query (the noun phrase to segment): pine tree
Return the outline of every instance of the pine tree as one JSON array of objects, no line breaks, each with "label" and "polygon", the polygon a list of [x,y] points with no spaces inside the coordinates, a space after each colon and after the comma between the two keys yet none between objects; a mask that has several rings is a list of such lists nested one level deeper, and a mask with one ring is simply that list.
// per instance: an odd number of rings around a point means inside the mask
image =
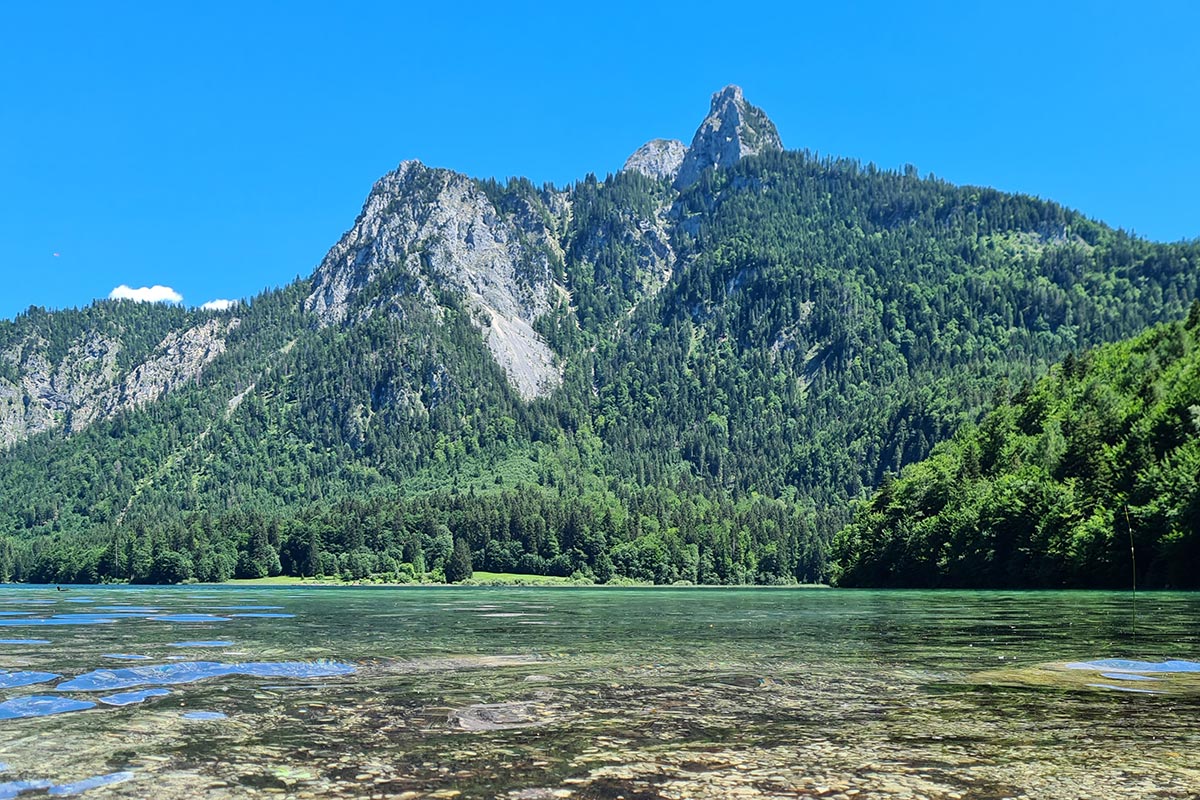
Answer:
[{"label": "pine tree", "polygon": [[458,583],[471,577],[473,573],[471,552],[465,540],[457,537],[454,541],[453,551],[445,567],[446,579],[448,583]]}]

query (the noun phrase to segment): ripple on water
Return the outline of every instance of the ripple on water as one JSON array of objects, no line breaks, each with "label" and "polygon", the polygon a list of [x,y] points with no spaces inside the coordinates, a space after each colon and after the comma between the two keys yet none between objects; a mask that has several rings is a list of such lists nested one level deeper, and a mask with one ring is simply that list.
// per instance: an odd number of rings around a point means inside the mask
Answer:
[{"label": "ripple on water", "polygon": [[[1152,681],[1163,681],[1164,677],[1152,677],[1143,673],[1169,677],[1176,674],[1200,673],[1200,663],[1182,660],[1169,660],[1161,662],[1154,662],[1125,659],[1103,659],[1087,662],[1072,662],[1065,665],[1068,670],[1094,670],[1099,672],[1100,677],[1125,682]],[[1161,690],[1127,685],[1129,684],[1087,683],[1087,687],[1128,693],[1147,694],[1166,694]]]},{"label": "ripple on water", "polygon": [[152,658],[148,655],[134,654],[104,654],[103,657],[112,659],[125,660],[149,660]]},{"label": "ripple on water", "polygon": [[57,626],[86,625],[109,624],[119,621],[113,617],[83,619],[51,617],[52,618],[0,618],[0,627],[34,627]]},{"label": "ripple on water", "polygon": [[232,646],[234,642],[227,640],[196,640],[194,641],[184,641],[172,643],[168,646],[180,648],[226,647]]},{"label": "ripple on water", "polygon": [[138,615],[149,614],[156,614],[161,613],[162,608],[143,606],[119,605],[112,605],[110,606],[95,606],[96,611],[101,611],[119,613],[129,613]]},{"label": "ripple on water", "polygon": [[176,622],[220,622],[229,621],[228,617],[205,614],[196,614],[182,613],[180,614],[167,614],[148,617],[148,619],[157,621]]},{"label": "ripple on water", "polygon": [[351,674],[356,671],[352,665],[335,662],[262,662],[230,663],[194,661],[116,669],[100,669],[79,676],[56,686],[57,691],[110,691],[146,685],[187,683],[217,677],[240,675],[254,677],[301,678],[331,677]]},{"label": "ripple on water", "polygon": [[1162,679],[1133,673],[1113,672],[1101,672],[1100,676],[1107,679],[1130,681],[1159,681]]},{"label": "ripple on water", "polygon": [[29,791],[52,789],[55,785],[52,781],[35,779],[31,780],[9,781],[0,783],[0,800],[5,800],[16,797],[22,793]]},{"label": "ripple on water", "polygon": [[189,720],[216,720],[227,719],[227,714],[220,712],[202,711],[183,712],[182,717]]},{"label": "ripple on water", "polygon": [[50,640],[42,639],[0,639],[0,645],[35,645],[50,644]]},{"label": "ripple on water", "polygon": [[285,613],[263,613],[256,612],[252,613],[237,613],[230,616],[238,618],[270,618],[274,619],[295,618],[295,614]]},{"label": "ripple on water", "polygon": [[1181,660],[1171,660],[1160,662],[1152,662],[1123,659],[1104,659],[1086,662],[1073,662],[1066,664],[1066,669],[1142,673],[1200,673],[1200,662]]},{"label": "ripple on water", "polygon": [[83,710],[94,708],[96,704],[92,702],[57,696],[44,696],[34,695],[14,698],[0,703],[0,720],[31,717],[38,717]]},{"label": "ripple on water", "polygon": [[231,605],[229,606],[220,606],[212,607],[212,610],[229,611],[270,611],[283,610],[284,606],[260,605]]},{"label": "ripple on water", "polygon": [[1086,686],[1093,688],[1107,689],[1120,692],[1146,694],[1152,694],[1156,695],[1165,694],[1165,692],[1137,687],[1097,683],[1090,683]]},{"label": "ripple on water", "polygon": [[62,676],[55,673],[32,671],[16,671],[18,672],[0,673],[0,688],[12,688],[46,682]]},{"label": "ripple on water", "polygon": [[122,771],[88,778],[73,783],[56,785],[48,789],[48,794],[54,796],[61,796],[78,794],[96,788],[112,785],[130,780],[134,777],[133,773],[128,771]]},{"label": "ripple on water", "polygon": [[120,693],[104,696],[99,698],[100,702],[108,705],[117,706],[122,706],[140,703],[150,698],[170,695],[172,691],[162,688],[152,688],[150,689],[138,690]]}]

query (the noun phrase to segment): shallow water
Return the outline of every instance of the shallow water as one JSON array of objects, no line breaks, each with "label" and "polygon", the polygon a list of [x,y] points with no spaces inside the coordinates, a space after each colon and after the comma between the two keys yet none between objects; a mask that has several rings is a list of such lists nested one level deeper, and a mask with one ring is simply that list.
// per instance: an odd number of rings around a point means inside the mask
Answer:
[{"label": "shallow water", "polygon": [[1200,596],[1180,594],[1140,595],[1135,633],[1128,595],[1093,593],[954,593],[779,590],[472,588],[316,589],[207,587],[55,589],[0,586],[0,605],[26,638],[0,643],[0,797],[38,791],[91,797],[400,796],[550,798],[823,797],[964,798],[1197,797],[1200,782]]}]

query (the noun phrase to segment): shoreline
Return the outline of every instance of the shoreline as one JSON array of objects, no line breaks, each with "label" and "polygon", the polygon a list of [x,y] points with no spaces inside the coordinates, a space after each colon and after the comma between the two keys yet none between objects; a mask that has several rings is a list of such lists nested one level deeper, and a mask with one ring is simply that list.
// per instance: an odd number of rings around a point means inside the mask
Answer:
[{"label": "shoreline", "polygon": [[21,582],[0,585],[52,588],[57,587],[63,592],[92,587],[161,587],[304,588],[310,589],[353,588],[482,588],[490,587],[574,589],[583,588],[608,589],[675,589],[738,590],[753,589],[776,590],[815,590],[836,588],[826,584],[784,584],[778,585],[756,584],[699,584],[683,582],[668,584],[624,580],[601,583],[551,576],[489,573],[482,579],[471,578],[457,583],[426,581],[399,582],[368,580],[344,581],[340,579],[286,576],[207,582],[190,581],[172,584],[138,584],[122,581],[91,583],[33,584]]}]

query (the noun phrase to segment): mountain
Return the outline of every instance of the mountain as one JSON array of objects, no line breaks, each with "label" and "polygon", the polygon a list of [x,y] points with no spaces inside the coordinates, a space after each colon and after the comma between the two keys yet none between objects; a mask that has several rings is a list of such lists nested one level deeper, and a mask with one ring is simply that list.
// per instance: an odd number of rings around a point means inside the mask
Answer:
[{"label": "mountain", "polygon": [[775,126],[763,112],[746,101],[740,88],[736,86],[729,86],[713,96],[710,112],[697,131],[690,146],[686,149],[674,180],[675,188],[682,190],[694,185],[707,170],[728,168],[747,156],[782,152],[784,148]]},{"label": "mountain", "polygon": [[0,322],[0,435],[0,447],[6,447],[41,433],[53,431],[76,433],[98,420],[158,399],[174,385],[195,380],[206,365],[224,352],[224,342],[237,320],[195,320],[180,309],[155,305],[139,307],[98,304],[82,311],[47,313],[34,308],[17,324]]},{"label": "mountain", "polygon": [[864,586],[934,586],[1152,588],[1200,588],[1200,338],[1200,301],[1193,304],[1187,321],[1161,325],[1133,339],[1070,356],[1037,383],[1024,385],[1012,398],[1005,398],[976,425],[966,426],[924,461],[906,467],[898,479],[888,479],[834,541],[842,584]]},{"label": "mountain", "polygon": [[0,532],[0,575],[60,581],[109,577],[143,580],[217,579],[236,574],[442,575],[456,549],[480,569],[715,583],[814,581],[828,577],[831,536],[851,519],[850,503],[978,417],[1000,397],[1069,354],[1183,315],[1200,289],[1200,243],[1149,243],[1049,202],[784,149],[773,123],[735,87],[718,92],[690,144],[654,138],[631,156],[621,171],[562,187],[480,180],[408,160],[374,185],[357,220],[309,276],[219,313],[102,301],[80,311],[29,311],[0,326]]},{"label": "mountain", "polygon": [[557,222],[539,196],[514,193],[494,204],[483,188],[464,176],[411,161],[377,183],[353,228],[335,245],[313,275],[313,289],[303,305],[325,325],[342,322],[353,313],[359,320],[377,311],[403,316],[410,299],[421,309],[438,308],[437,294],[453,292],[482,335],[484,342],[522,397],[528,400],[551,392],[560,381],[552,352],[532,326],[565,290],[555,279],[553,267],[562,263],[562,249],[551,227]]}]

